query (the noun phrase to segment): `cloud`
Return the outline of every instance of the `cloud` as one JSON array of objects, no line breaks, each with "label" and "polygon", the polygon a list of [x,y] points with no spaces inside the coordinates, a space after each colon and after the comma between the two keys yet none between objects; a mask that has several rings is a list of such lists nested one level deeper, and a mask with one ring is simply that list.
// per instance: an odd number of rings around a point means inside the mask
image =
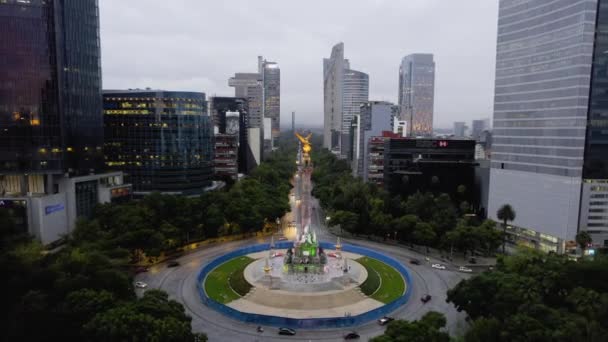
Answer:
[{"label": "cloud", "polygon": [[345,52],[353,68],[370,74],[370,99],[396,101],[399,61],[405,55],[417,52],[434,52],[437,65],[436,80],[435,119],[438,126],[450,126],[451,122],[491,116],[493,96],[497,8],[497,0],[409,0],[405,1],[373,0],[366,1],[326,0],[293,1],[271,0],[260,1],[240,0],[205,1],[187,0],[102,0],[100,6],[103,80],[105,88],[138,88],[148,87],[181,90],[203,91],[210,95],[233,95],[233,89],[228,87],[226,80],[236,72],[254,72],[257,67],[257,56],[261,55],[280,64],[282,77],[281,99],[282,121],[288,126],[294,109],[298,114],[298,121],[321,125],[323,108],[322,59],[329,56],[332,45],[340,41],[345,42]]}]

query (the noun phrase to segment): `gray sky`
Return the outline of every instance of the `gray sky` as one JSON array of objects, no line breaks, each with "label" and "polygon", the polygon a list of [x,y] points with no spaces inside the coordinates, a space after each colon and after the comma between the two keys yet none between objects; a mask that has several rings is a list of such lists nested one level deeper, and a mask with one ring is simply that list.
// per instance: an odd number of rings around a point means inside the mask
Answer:
[{"label": "gray sky", "polygon": [[296,110],[297,122],[321,125],[323,112],[322,59],[329,56],[333,45],[341,41],[345,43],[345,55],[351,62],[351,68],[370,74],[370,100],[397,101],[398,70],[401,57],[411,53],[434,53],[436,62],[435,127],[451,127],[453,121],[465,121],[492,116],[498,0],[238,0],[100,0],[102,60],[104,88],[160,88],[170,90],[204,91],[208,95],[234,96],[233,88],[228,87],[226,80],[236,72],[256,72],[258,55],[279,63],[281,68],[281,117],[283,127],[291,123],[291,111]]}]

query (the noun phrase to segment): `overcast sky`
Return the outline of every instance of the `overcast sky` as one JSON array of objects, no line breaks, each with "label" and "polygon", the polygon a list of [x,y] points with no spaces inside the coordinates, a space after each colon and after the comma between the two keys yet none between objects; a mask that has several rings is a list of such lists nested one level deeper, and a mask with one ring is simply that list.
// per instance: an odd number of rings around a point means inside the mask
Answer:
[{"label": "overcast sky", "polygon": [[170,90],[204,91],[208,96],[216,95],[233,96],[235,91],[227,85],[227,80],[236,72],[256,72],[258,55],[279,63],[281,70],[281,117],[283,127],[290,124],[292,110],[297,112],[296,122],[321,125],[323,120],[323,96],[322,59],[329,56],[333,44],[342,41],[345,45],[345,56],[350,60],[352,68],[370,74],[370,100],[385,100],[396,102],[400,58],[411,53],[434,53],[436,65],[435,127],[450,127],[454,121],[492,117],[498,0],[225,0],[100,0],[103,80],[104,88],[160,88]]}]

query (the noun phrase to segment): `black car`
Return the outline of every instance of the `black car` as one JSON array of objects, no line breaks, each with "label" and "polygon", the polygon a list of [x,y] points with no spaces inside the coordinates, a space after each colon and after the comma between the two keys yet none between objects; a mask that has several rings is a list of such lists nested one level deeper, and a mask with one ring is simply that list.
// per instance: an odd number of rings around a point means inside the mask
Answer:
[{"label": "black car", "polygon": [[421,301],[424,303],[426,303],[431,300],[432,296],[431,298],[431,295],[428,294],[424,295],[422,298],[421,296]]},{"label": "black car", "polygon": [[417,259],[411,259],[410,262],[410,264],[419,265],[421,264],[421,261]]},{"label": "black car", "polygon": [[171,261],[167,263],[167,267],[175,267],[180,266],[180,263],[177,261]]},{"label": "black car", "polygon": [[347,334],[344,337],[345,340],[353,340],[361,338],[359,337],[361,336],[357,333],[355,332],[351,332]]},{"label": "black car", "polygon": [[394,318],[387,316],[385,316],[378,320],[378,323],[381,325],[385,325],[394,320]]},{"label": "black car", "polygon": [[296,331],[292,329],[288,328],[279,328],[278,334],[281,335],[285,335],[292,336],[296,334]]}]

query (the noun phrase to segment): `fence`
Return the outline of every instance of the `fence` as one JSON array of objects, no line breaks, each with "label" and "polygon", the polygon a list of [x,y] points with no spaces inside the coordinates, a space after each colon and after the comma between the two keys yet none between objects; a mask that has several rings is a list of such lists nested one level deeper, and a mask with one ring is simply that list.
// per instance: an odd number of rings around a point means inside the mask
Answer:
[{"label": "fence", "polygon": [[[407,302],[411,294],[411,278],[407,269],[398,261],[385,255],[364,247],[347,244],[343,245],[341,250],[367,256],[381,261],[396,269],[402,275],[406,282],[406,291],[401,297],[381,307],[358,315],[343,317],[299,319],[241,312],[209,298],[204,290],[204,280],[211,271],[221,264],[236,257],[270,249],[270,244],[258,244],[252,246],[239,249],[223,255],[213,260],[202,268],[197,278],[197,289],[203,303],[209,307],[231,318],[245,322],[260,325],[312,329],[348,327],[358,325],[383,317]],[[275,244],[276,249],[285,249],[293,247],[293,242],[280,242]],[[320,246],[324,249],[335,249],[335,244],[322,242]]]}]

